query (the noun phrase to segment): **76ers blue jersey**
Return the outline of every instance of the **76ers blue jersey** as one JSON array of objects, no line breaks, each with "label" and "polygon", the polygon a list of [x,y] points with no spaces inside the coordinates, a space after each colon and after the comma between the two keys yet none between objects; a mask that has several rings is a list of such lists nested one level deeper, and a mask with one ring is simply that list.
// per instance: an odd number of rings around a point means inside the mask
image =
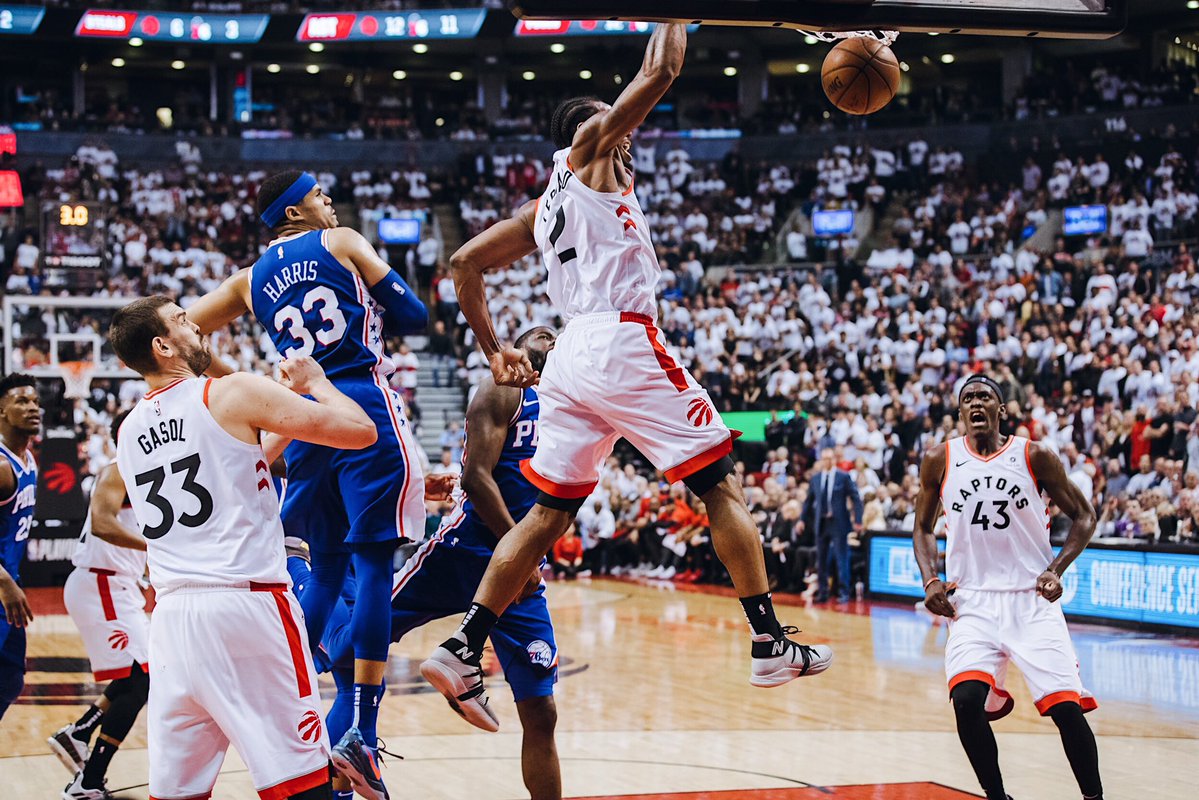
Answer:
[{"label": "76ers blue jersey", "polygon": [[[539,399],[536,387],[523,389],[520,406],[510,422],[504,446],[492,473],[494,479],[514,520],[518,522],[524,517],[536,502],[539,494],[538,490],[525,478],[520,469],[520,462],[532,458],[538,442]],[[466,514],[482,523],[468,497],[463,504],[463,509]],[[469,426],[465,445],[469,449]]]},{"label": "76ers blue jersey", "polygon": [[26,453],[19,456],[0,444],[0,454],[10,465],[16,479],[16,488],[13,494],[6,498],[0,498],[0,563],[16,582],[20,580],[19,569],[24,557],[33,520],[37,479],[37,469],[31,454]]},{"label": "76ers blue jersey", "polygon": [[266,329],[279,353],[285,358],[312,356],[322,367],[329,378],[368,377],[373,373],[388,374],[392,371],[390,360],[383,357],[383,326],[367,287],[361,279],[341,264],[327,249],[327,231],[322,229],[275,241],[250,269],[252,311]]}]

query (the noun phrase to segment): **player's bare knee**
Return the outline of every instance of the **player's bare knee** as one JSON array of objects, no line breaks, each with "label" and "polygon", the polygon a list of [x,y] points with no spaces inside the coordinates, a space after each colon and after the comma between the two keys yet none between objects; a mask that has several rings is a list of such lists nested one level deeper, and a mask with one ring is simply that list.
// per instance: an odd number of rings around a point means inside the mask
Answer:
[{"label": "player's bare knee", "polygon": [[555,700],[552,696],[525,699],[516,704],[525,736],[536,738],[551,738],[554,734],[558,717]]}]

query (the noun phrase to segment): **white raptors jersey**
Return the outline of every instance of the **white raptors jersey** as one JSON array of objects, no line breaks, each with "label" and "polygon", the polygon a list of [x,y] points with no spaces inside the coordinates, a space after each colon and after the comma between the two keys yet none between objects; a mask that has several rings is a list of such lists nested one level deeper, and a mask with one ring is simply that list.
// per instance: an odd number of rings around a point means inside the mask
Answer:
[{"label": "white raptors jersey", "polygon": [[1049,536],[1046,506],[1031,471],[1028,439],[1012,436],[997,452],[986,458],[973,453],[965,437],[950,440],[947,444],[947,461],[941,496],[946,518],[946,572],[948,580],[970,590],[1015,591],[1035,589],[1037,579],[1053,559]]},{"label": "white raptors jersey", "polygon": [[[116,546],[94,535],[91,526],[92,516],[89,509],[72,561],[75,566],[84,569],[108,570],[120,575],[127,576],[135,580],[140,578],[145,574],[147,559],[146,551]],[[129,529],[137,531],[141,529],[131,506],[125,504],[117,514],[118,521]]]},{"label": "white raptors jersey", "polygon": [[140,400],[121,427],[117,461],[143,535],[147,538],[151,582],[159,594],[186,587],[247,587],[251,582],[291,585],[286,568],[278,501],[261,446],[238,441],[215,421],[206,406],[207,378],[182,379],[150,393]]},{"label": "white raptors jersey", "polygon": [[619,311],[633,312],[656,318],[655,288],[661,273],[645,216],[631,187],[623,192],[597,192],[584,185],[574,173],[569,162],[569,148],[554,153],[554,166],[546,191],[538,201],[534,234],[548,272],[548,295],[556,310],[566,322],[579,315]]}]

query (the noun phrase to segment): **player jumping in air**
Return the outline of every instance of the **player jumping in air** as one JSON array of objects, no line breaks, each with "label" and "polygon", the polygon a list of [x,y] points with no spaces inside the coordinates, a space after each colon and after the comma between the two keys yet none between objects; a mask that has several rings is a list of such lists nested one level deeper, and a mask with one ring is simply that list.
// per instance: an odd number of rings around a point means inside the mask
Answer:
[{"label": "player jumping in air", "polygon": [[[539,445],[531,460],[522,464],[522,472],[539,491],[536,505],[500,542],[462,626],[421,665],[423,674],[470,723],[487,730],[499,729],[484,694],[479,660],[486,637],[598,482],[599,469],[618,438],[625,437],[673,482],[681,481],[702,498],[710,516],[714,546],[732,579],[752,629],[752,685],[768,687],[826,670],[832,658],[831,648],[793,643],[774,615],[758,532],[749,513],[730,456],[733,436],[713,407],[708,394],[664,349],[656,323],[656,285],[661,273],[645,216],[633,191],[631,135],[668,90],[682,67],[687,39],[684,25],[659,25],[650,38],[642,68],[612,106],[590,97],[565,101],[554,114],[550,133],[557,149],[544,195],[465,244],[450,260],[460,305],[487,358],[497,385],[527,387],[539,380]],[[523,352],[498,341],[487,304],[482,273],[509,264],[539,250],[546,265],[550,300],[567,324],[540,375]]]},{"label": "player jumping in air", "polygon": [[311,547],[313,574],[303,605],[310,640],[318,641],[339,596],[352,561],[357,590],[352,623],[355,660],[350,729],[328,726],[338,763],[348,765],[353,781],[369,783],[376,798],[387,796],[374,762],[377,714],[390,639],[389,607],[393,554],[400,539],[422,539],[425,515],[423,475],[401,398],[386,383],[392,367],[382,348],[383,335],[424,331],[429,314],[415,293],[376,253],[361,233],[338,225],[331,201],[311,174],[291,170],[268,177],[260,187],[257,202],[259,216],[275,236],[260,259],[190,307],[187,315],[205,333],[221,328],[250,310],[267,330],[278,352],[286,358],[312,356],[335,386],[361,406],[375,422],[379,441],[360,452],[296,441],[285,452],[288,486],[281,515],[287,534],[304,540]]},{"label": "player jumping in air", "polygon": [[[982,375],[973,375],[961,386],[958,409],[967,434],[928,452],[922,460],[914,536],[915,553],[924,581],[928,611],[951,619],[944,661],[959,737],[988,800],[1007,799],[999,767],[997,745],[989,722],[1010,713],[1013,702],[1003,687],[1009,659],[1022,671],[1041,715],[1051,717],[1059,729],[1064,748],[1085,800],[1102,798],[1096,740],[1083,714],[1097,705],[1081,684],[1078,662],[1059,601],[1063,592],[1061,577],[1090,541],[1097,521],[1091,503],[1066,475],[1058,456],[1022,437],[1000,435],[1000,421],[1008,415],[999,384]],[[1056,558],[1050,546],[1047,514],[1043,491],[1072,522],[1067,540]],[[940,507],[946,516],[946,581],[941,581],[936,567],[937,545],[933,530]]]}]

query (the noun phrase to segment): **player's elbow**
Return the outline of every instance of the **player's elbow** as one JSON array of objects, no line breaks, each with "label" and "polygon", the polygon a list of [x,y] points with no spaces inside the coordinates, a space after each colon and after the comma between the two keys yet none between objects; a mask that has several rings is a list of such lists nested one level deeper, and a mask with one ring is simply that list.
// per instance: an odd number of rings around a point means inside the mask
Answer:
[{"label": "player's elbow", "polygon": [[464,278],[472,274],[477,274],[483,271],[484,267],[470,254],[468,246],[463,245],[449,259],[450,271],[456,285]]},{"label": "player's elbow", "polygon": [[338,436],[338,444],[346,449],[358,450],[373,446],[378,441],[378,432],[374,423],[363,415],[364,419],[353,422],[343,434]]}]

